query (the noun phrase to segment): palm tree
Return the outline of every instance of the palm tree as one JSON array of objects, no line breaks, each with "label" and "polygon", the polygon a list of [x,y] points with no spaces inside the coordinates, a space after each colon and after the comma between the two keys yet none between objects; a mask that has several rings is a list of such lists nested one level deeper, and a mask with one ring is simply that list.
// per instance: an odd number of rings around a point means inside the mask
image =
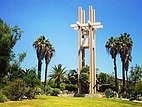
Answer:
[{"label": "palm tree", "polygon": [[107,51],[111,56],[113,60],[114,64],[115,80],[116,93],[117,91],[118,93],[118,88],[117,75],[117,68],[116,61],[116,57],[118,53],[116,42],[116,39],[112,37],[110,37],[110,38],[106,43],[105,48],[106,46]]},{"label": "palm tree", "polygon": [[49,43],[50,44],[46,47],[45,60],[46,66],[45,71],[45,75],[44,88],[45,89],[47,78],[47,72],[48,64],[50,63],[51,59],[53,56],[55,52],[55,50],[53,46]]},{"label": "palm tree", "polygon": [[128,83],[128,75],[129,63],[132,61],[132,57],[130,52],[129,54],[126,58],[125,62],[125,66],[126,76],[126,80]]},{"label": "palm tree", "polygon": [[69,71],[69,72],[67,76],[68,78],[69,83],[72,84],[77,84],[78,82],[78,75],[76,70],[74,69],[70,70]]},{"label": "palm tree", "polygon": [[64,81],[65,77],[66,69],[65,71],[66,67],[63,67],[63,69],[61,64],[58,64],[58,66],[54,65],[52,74],[48,76],[52,78],[49,80],[53,79],[55,80],[55,83],[57,83],[57,88],[60,88],[60,84]]},{"label": "palm tree", "polygon": [[45,38],[47,37],[43,36],[45,35],[41,36],[37,39],[34,41],[33,46],[36,50],[36,52],[38,60],[38,78],[41,79],[41,73],[42,61],[45,55],[46,49],[46,48],[49,44],[49,40]]},{"label": "palm tree", "polygon": [[125,33],[123,34],[121,34],[117,41],[118,48],[120,55],[122,63],[122,71],[123,81],[123,85],[122,92],[126,92],[126,84],[125,77],[125,73],[126,59],[129,54],[131,54],[133,42],[132,39],[131,39],[129,34]]}]

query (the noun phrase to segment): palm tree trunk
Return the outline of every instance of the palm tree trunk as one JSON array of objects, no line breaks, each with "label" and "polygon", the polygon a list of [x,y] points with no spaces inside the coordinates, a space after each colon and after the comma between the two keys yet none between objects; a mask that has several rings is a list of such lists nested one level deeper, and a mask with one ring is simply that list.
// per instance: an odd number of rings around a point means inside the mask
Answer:
[{"label": "palm tree trunk", "polygon": [[45,77],[44,86],[44,92],[46,92],[46,88],[45,90],[47,78],[47,73],[48,63],[46,63],[45,73]]},{"label": "palm tree trunk", "polygon": [[41,81],[41,68],[42,64],[41,60],[38,60],[38,77]]},{"label": "palm tree trunk", "polygon": [[115,78],[115,91],[118,92],[118,88],[117,75],[117,69],[116,60],[116,56],[114,59],[114,66]]},{"label": "palm tree trunk", "polygon": [[[128,85],[128,71],[126,71],[126,88],[129,86]],[[126,90],[126,94],[127,92],[127,88]]]},{"label": "palm tree trunk", "polygon": [[122,92],[125,93],[126,93],[126,87],[125,74],[125,64],[123,60],[122,65],[122,70],[123,82]]},{"label": "palm tree trunk", "polygon": [[128,71],[126,71],[126,80],[128,83]]}]

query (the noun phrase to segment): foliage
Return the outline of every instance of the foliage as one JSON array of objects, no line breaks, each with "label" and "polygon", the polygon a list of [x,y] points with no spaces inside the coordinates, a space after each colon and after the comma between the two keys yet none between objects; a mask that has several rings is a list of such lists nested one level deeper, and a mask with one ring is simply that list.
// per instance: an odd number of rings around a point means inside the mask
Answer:
[{"label": "foliage", "polygon": [[108,41],[107,41],[105,46],[108,52],[114,60],[114,64],[115,78],[115,85],[116,89],[114,90],[118,91],[117,74],[116,58],[116,56],[119,52],[120,56],[122,63],[122,69],[123,83],[122,92],[126,92],[126,83],[125,78],[126,76],[128,80],[128,72],[129,64],[132,60],[132,58],[131,54],[132,50],[133,42],[129,34],[125,33],[124,34],[120,34],[120,36],[116,38],[111,37]]},{"label": "foliage", "polygon": [[35,88],[30,87],[26,87],[26,91],[24,95],[26,97],[29,99],[31,99],[35,98],[36,92],[36,88],[34,87]]},{"label": "foliage", "polygon": [[1,83],[3,79],[8,73],[8,69],[11,57],[12,51],[13,48],[19,39],[20,39],[22,31],[18,26],[16,26],[12,28],[10,28],[10,26],[5,23],[0,19],[0,69],[1,67],[0,71],[1,69],[0,77],[0,81]]},{"label": "foliage", "polygon": [[53,70],[51,75],[50,73],[49,77],[52,79],[50,80],[54,79],[55,81],[56,84],[57,82],[57,88],[61,89],[60,88],[60,84],[64,82],[66,72],[65,68],[66,70],[66,67],[63,67],[63,69],[61,64],[58,64],[58,66],[54,65]]},{"label": "foliage", "polygon": [[117,40],[115,38],[111,37],[106,43],[105,48],[106,46],[107,51],[111,56],[114,61],[113,60],[114,64],[114,68],[115,78],[115,88],[116,92],[118,92],[118,88],[117,75],[117,68],[116,61],[116,57],[118,53],[117,44]]},{"label": "foliage", "polygon": [[56,88],[49,88],[51,89],[47,91],[47,94],[49,94],[53,96],[58,96],[59,93],[60,95],[60,89]]},{"label": "foliage", "polygon": [[60,85],[60,89],[61,91],[65,90],[66,87],[65,83],[61,83]]},{"label": "foliage", "polygon": [[137,94],[141,94],[142,97],[142,80],[139,80],[135,86],[135,90],[139,93]]},{"label": "foliage", "polygon": [[67,75],[68,80],[70,84],[77,84],[78,82],[78,75],[76,70],[70,70],[68,74]]},{"label": "foliage", "polygon": [[9,66],[9,74],[8,72],[9,80],[12,81],[13,81],[18,78],[24,79],[23,78],[25,74],[25,72],[21,67],[21,63],[24,59],[26,56],[26,52],[22,52],[24,53],[19,53],[18,55],[18,59],[15,59],[15,57],[13,58],[10,65]]},{"label": "foliage", "polygon": [[42,60],[43,60],[45,56],[46,48],[47,48],[49,44],[49,40],[43,35],[44,36],[41,36],[34,41],[33,46],[36,50],[36,52],[38,60],[38,78],[41,79],[41,72],[42,68],[41,70],[42,66]]},{"label": "foliage", "polygon": [[115,81],[114,83],[115,79],[113,76],[106,73],[100,72],[97,77],[98,82],[99,86],[99,90],[98,91],[103,92],[108,88],[112,88],[110,89],[115,90],[115,83],[114,85]]},{"label": "foliage", "polygon": [[13,100],[21,100],[22,99],[24,95],[26,90],[25,91],[25,86],[26,86],[23,80],[21,79],[17,79],[9,85],[7,86],[3,89],[3,93],[8,99]]},{"label": "foliage", "polygon": [[57,82],[56,84],[55,79],[49,79],[48,82],[48,86],[50,86],[52,88],[56,88],[57,86]]},{"label": "foliage", "polygon": [[140,66],[136,64],[136,66],[135,67],[131,67],[130,73],[129,80],[133,86],[134,85],[138,82],[138,81],[142,79],[142,67],[140,67]]},{"label": "foliage", "polygon": [[71,91],[77,91],[78,89],[78,88],[77,84],[66,84],[66,90]]},{"label": "foliage", "polygon": [[31,99],[35,97],[36,93],[36,87],[39,86],[40,86],[41,82],[40,81],[36,75],[36,70],[34,69],[29,69],[26,73],[24,77],[24,81],[26,85],[27,88],[25,89],[27,89],[25,95],[26,97],[27,95],[28,99]]},{"label": "foliage", "polygon": [[36,75],[36,71],[33,67],[33,69],[31,69],[27,72],[26,73],[24,77],[24,80],[26,84],[26,86],[31,87],[35,87],[40,85],[40,81]]},{"label": "foliage", "polygon": [[2,103],[8,101],[7,97],[6,96],[1,93],[3,92],[0,92],[0,103]]},{"label": "foliage", "polygon": [[117,43],[120,56],[122,63],[122,71],[123,83],[122,92],[125,92],[126,90],[126,85],[125,76],[125,72],[129,71],[128,70],[129,62],[133,59],[129,57],[131,57],[131,53],[133,44],[133,42],[129,34],[125,33],[123,34],[121,34],[120,37],[117,38]]},{"label": "foliage", "polygon": [[139,92],[138,92],[136,88],[136,84],[138,84],[138,83],[142,78],[142,67],[140,67],[140,66],[136,64],[137,65],[133,67],[133,65],[131,68],[129,78],[127,84],[128,89],[127,87],[128,98],[129,97],[131,97],[131,99],[137,99],[137,95],[141,93]]},{"label": "foliage", "polygon": [[51,43],[49,42],[48,46],[46,46],[45,59],[46,66],[45,69],[45,74],[44,87],[45,89],[47,78],[47,69],[49,62],[50,64],[51,59],[53,56],[55,52],[55,50]]},{"label": "foliage", "polygon": [[78,76],[77,71],[73,69],[74,70],[69,70],[68,74],[67,74],[65,82],[66,84],[66,90],[71,91],[77,91],[78,89],[77,85],[78,83]]},{"label": "foliage", "polygon": [[79,82],[80,80],[81,88],[81,93],[85,94],[83,93],[89,93],[89,83],[90,85],[89,76],[89,67],[87,66],[85,67],[83,67],[80,73]]}]

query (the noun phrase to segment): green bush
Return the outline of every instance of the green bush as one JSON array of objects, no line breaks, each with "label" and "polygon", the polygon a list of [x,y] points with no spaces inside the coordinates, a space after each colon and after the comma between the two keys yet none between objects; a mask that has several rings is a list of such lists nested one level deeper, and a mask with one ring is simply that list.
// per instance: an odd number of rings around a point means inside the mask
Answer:
[{"label": "green bush", "polygon": [[56,88],[52,88],[48,91],[47,92],[48,96],[49,94],[53,96],[58,96],[59,93],[60,95],[60,89]]},{"label": "green bush", "polygon": [[77,84],[66,84],[66,90],[71,91],[77,91],[78,89],[78,88]]},{"label": "green bush", "polygon": [[7,97],[0,92],[0,103],[2,103],[8,101]]},{"label": "green bush", "polygon": [[36,89],[34,88],[29,87],[27,88],[26,89],[26,93],[24,94],[28,99],[32,99],[35,98],[36,93]]},{"label": "green bush", "polygon": [[81,86],[81,93],[83,94],[87,93],[85,94],[89,93],[89,83],[90,85],[89,78],[89,73],[81,73],[79,79]]},{"label": "green bush", "polygon": [[59,93],[60,95],[60,89],[56,88],[54,88],[53,91],[54,92],[50,95],[57,96],[58,96]]},{"label": "green bush", "polygon": [[8,99],[13,100],[21,100],[22,99],[24,95],[26,90],[25,89],[25,84],[22,79],[18,79],[16,80],[9,85],[3,88],[3,92],[2,90],[3,93]]},{"label": "green bush", "polygon": [[140,94],[142,95],[142,80],[139,80],[135,86],[135,91],[139,92],[137,93]]},{"label": "green bush", "polygon": [[65,83],[61,83],[60,85],[60,89],[61,91],[65,90],[66,87]]}]

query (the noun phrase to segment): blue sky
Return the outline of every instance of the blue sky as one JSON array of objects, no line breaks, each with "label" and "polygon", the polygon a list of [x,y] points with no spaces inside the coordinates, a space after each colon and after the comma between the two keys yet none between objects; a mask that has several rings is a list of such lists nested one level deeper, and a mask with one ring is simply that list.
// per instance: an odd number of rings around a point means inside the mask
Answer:
[{"label": "blue sky", "polygon": [[[79,5],[86,11],[86,21],[88,17],[88,8],[91,4],[96,11],[96,20],[102,22],[104,29],[98,29],[96,33],[97,37],[97,42],[96,40],[97,48],[97,66],[102,72],[106,72],[112,75],[113,69],[113,61],[109,55],[108,55],[104,46],[106,42],[109,38],[111,36],[117,37],[122,33],[126,32],[130,34],[134,42],[132,54],[133,60],[130,66],[134,66],[136,64],[142,65],[142,41],[141,37],[142,33],[141,27],[142,28],[142,0],[0,0],[0,18],[4,20],[8,24],[12,27],[17,24],[24,32],[21,39],[14,48],[15,53],[17,54],[21,52],[26,51],[27,52],[27,56],[22,65],[23,68],[28,68],[37,67],[37,60],[35,50],[32,46],[33,42],[41,35],[45,35],[51,42],[56,49],[56,53],[51,62],[48,69],[51,72],[53,65],[62,64],[68,69],[77,69],[78,62],[77,58],[78,40],[78,33],[71,28],[70,25],[76,22],[78,14],[77,13]],[[120,58],[121,57],[117,56],[118,72],[118,76],[121,77],[121,63]],[[43,63],[43,74],[44,74],[45,65]],[[42,74],[42,80],[44,78]]]}]

